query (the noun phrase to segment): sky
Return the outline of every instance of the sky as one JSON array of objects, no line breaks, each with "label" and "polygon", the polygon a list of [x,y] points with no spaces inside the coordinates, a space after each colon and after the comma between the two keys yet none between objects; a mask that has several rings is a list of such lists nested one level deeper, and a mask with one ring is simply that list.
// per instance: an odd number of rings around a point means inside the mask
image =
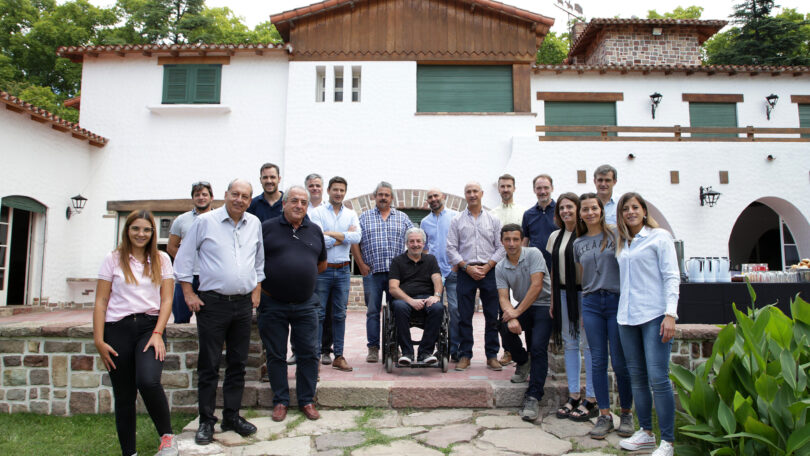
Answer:
[{"label": "sky", "polygon": [[[687,7],[696,4],[704,7],[702,19],[720,19],[727,20],[733,11],[733,6],[741,0],[657,0],[653,2],[646,0],[565,0],[572,4],[579,3],[587,19],[618,16],[622,18],[638,17],[644,18],[651,7],[661,14],[671,11],[679,6]],[[243,22],[251,28],[257,24],[268,20],[270,15],[279,13],[318,2],[317,0],[205,0],[208,7],[219,7],[226,6],[243,18]],[[561,32],[566,32],[567,14],[556,7],[558,0],[501,0],[502,2],[543,15],[555,18],[555,25],[551,30]],[[780,5],[787,8],[796,8],[801,12],[807,12],[807,7],[799,0],[783,0]],[[108,7],[116,2],[113,0],[89,0],[94,5]]]}]

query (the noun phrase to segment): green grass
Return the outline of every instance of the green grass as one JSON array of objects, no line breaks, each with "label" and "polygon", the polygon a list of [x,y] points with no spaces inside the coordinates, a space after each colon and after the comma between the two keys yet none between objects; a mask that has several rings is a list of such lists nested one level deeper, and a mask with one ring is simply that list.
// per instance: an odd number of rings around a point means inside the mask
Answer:
[{"label": "green grass", "polygon": [[[64,456],[105,456],[120,455],[121,451],[116,433],[114,416],[110,414],[102,415],[79,415],[68,417],[49,416],[25,413],[0,414],[0,455],[39,456],[53,455]],[[137,450],[140,455],[155,454],[159,445],[159,438],[152,422],[147,414],[137,416]],[[172,413],[172,425],[175,433],[180,433],[185,425],[197,416],[193,414]]]}]

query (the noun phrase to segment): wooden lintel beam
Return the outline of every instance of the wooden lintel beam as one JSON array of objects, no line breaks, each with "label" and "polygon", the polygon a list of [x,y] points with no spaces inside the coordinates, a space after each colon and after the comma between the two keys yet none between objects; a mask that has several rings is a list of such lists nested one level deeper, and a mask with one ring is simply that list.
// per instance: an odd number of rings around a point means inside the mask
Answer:
[{"label": "wooden lintel beam", "polygon": [[37,115],[33,114],[30,115],[31,120],[33,120],[40,123],[44,123],[48,122],[48,120]]},{"label": "wooden lintel beam", "polygon": [[142,54],[147,57],[151,57],[152,56],[152,52],[150,51],[143,51]]},{"label": "wooden lintel beam", "polygon": [[15,112],[20,113],[24,111],[22,108],[15,106],[7,104],[6,105],[6,109]]},{"label": "wooden lintel beam", "polygon": [[65,127],[58,124],[52,124],[52,126],[51,127],[56,130],[62,132],[66,132],[70,130],[70,129]]},{"label": "wooden lintel beam", "polygon": [[116,51],[115,54],[120,57],[124,57],[127,55],[122,51]]}]

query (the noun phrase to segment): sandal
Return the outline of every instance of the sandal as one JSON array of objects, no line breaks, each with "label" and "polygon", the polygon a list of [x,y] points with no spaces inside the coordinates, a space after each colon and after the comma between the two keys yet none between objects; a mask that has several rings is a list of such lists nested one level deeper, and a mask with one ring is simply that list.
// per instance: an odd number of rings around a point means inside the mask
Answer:
[{"label": "sandal", "polygon": [[570,419],[574,421],[580,422],[584,422],[589,420],[597,416],[599,412],[599,410],[596,402],[592,402],[586,399],[584,399],[575,410],[572,410],[569,414]]},{"label": "sandal", "polygon": [[556,415],[557,419],[565,419],[572,415],[570,413],[575,412],[580,403],[580,399],[576,399],[569,397],[566,403],[557,410]]}]

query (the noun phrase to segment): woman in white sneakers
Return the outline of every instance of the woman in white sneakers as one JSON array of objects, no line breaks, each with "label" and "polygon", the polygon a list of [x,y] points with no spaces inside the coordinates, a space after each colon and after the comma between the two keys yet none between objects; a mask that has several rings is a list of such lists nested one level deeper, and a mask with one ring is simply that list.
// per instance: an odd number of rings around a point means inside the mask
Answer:
[{"label": "woman in white sneakers", "polygon": [[130,213],[126,220],[118,248],[106,256],[100,268],[93,316],[94,342],[102,360],[109,373],[114,395],[116,428],[123,456],[136,455],[136,392],[140,393],[161,439],[158,455],[165,456],[179,454],[172,429],[169,408],[160,379],[166,351],[164,331],[172,311],[173,273],[170,257],[165,253],[157,250],[155,219],[149,211],[141,210]]},{"label": "woman in white sneakers", "polygon": [[621,341],[631,380],[637,415],[641,429],[632,436],[619,442],[621,447],[631,451],[656,448],[656,440],[652,430],[652,413],[653,397],[661,435],[661,442],[653,456],[673,456],[675,405],[673,389],[669,377],[671,343],[674,336],[679,294],[680,276],[673,239],[669,232],[658,227],[657,223],[649,216],[645,200],[638,193],[626,193],[619,200],[617,208],[620,212],[618,219],[619,241],[616,248],[621,278],[621,292],[617,316]]}]

